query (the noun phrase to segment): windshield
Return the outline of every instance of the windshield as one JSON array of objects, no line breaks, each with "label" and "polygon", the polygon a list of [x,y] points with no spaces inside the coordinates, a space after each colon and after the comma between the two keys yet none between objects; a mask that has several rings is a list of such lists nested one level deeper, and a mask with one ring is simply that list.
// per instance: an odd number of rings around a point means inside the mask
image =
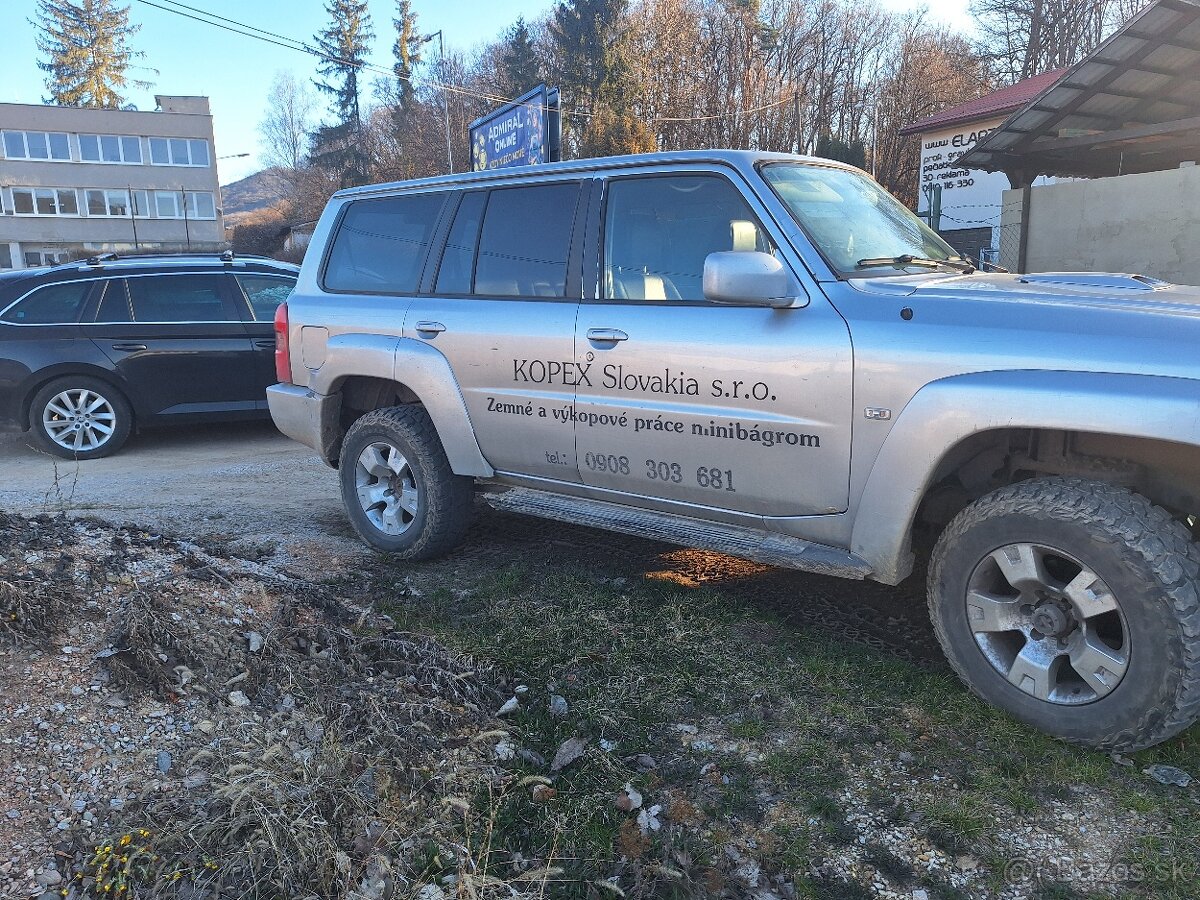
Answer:
[{"label": "windshield", "polygon": [[959,262],[956,252],[931,229],[870,178],[856,172],[838,168],[800,164],[774,163],[763,167],[762,174],[799,224],[835,270],[844,276],[887,274],[879,268],[882,260],[895,260],[895,272],[902,275],[906,262],[901,257],[918,258],[926,263]]}]

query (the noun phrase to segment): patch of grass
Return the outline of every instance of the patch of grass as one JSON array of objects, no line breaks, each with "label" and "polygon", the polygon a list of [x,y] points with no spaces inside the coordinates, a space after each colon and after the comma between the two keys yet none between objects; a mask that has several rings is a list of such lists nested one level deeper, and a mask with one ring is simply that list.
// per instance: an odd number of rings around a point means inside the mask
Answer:
[{"label": "patch of grass", "polygon": [[926,803],[921,810],[926,833],[934,844],[948,853],[956,855],[971,851],[978,852],[984,836],[987,832],[992,821],[989,814],[970,796],[932,800]]},{"label": "patch of grass", "polygon": [[[505,673],[511,686],[527,684],[521,710],[509,719],[521,745],[550,759],[562,740],[580,735],[591,748],[584,759],[557,777],[553,802],[539,805],[515,795],[495,820],[495,844],[543,856],[549,848],[571,861],[565,878],[581,885],[621,870],[621,889],[713,884],[724,846],[740,832],[760,825],[776,836],[756,859],[764,865],[807,870],[834,847],[857,847],[857,832],[846,823],[836,795],[852,770],[858,773],[905,750],[914,756],[901,767],[915,777],[940,775],[946,788],[933,787],[936,800],[915,804],[923,830],[948,854],[974,853],[990,868],[988,838],[1000,815],[1033,815],[1052,798],[1075,799],[1074,785],[1115,793],[1153,818],[1161,816],[1168,803],[1147,791],[1139,767],[1159,760],[1200,772],[1200,751],[1186,735],[1168,747],[1138,755],[1138,770],[1119,770],[1106,756],[1058,743],[976,700],[946,671],[929,671],[878,650],[803,629],[768,606],[728,598],[717,587],[685,588],[664,580],[614,580],[585,565],[525,563],[448,576],[438,564],[394,566],[384,560],[366,591],[404,629],[425,631]],[[619,860],[635,814],[619,814],[612,801],[627,780],[639,786],[647,805],[663,804],[664,829],[637,840],[640,867],[660,865],[686,873],[683,881],[644,880]],[[757,761],[686,745],[675,724],[695,725],[703,739],[739,741],[739,754],[758,750]],[[762,820],[763,796],[820,822],[786,829]],[[853,896],[845,883],[798,881],[797,896]],[[884,788],[874,805],[894,823],[907,828],[913,801],[883,804]],[[671,802],[703,811],[704,824],[671,822]],[[927,882],[930,896],[954,900],[969,895],[946,883]],[[568,699],[569,715],[555,719],[545,707],[551,691]],[[637,754],[651,754],[660,766],[646,775],[632,762]],[[704,762],[712,762],[729,783],[698,775]],[[545,770],[520,762],[520,774],[545,774]],[[1200,826],[1180,823],[1180,834],[1196,835]],[[688,866],[669,856],[683,844]],[[421,594],[397,588],[398,582],[420,586]],[[609,752],[598,749],[600,740],[617,742]]]}]

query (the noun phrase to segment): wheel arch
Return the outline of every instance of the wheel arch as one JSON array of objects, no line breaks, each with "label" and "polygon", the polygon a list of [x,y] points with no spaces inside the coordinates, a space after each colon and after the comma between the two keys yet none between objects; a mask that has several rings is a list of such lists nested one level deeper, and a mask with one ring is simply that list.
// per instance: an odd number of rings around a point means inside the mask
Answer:
[{"label": "wheel arch", "polygon": [[[967,485],[978,487],[1021,442],[1076,448],[1078,452],[1034,469],[1034,473],[1083,475],[1129,485],[1165,506],[1177,508],[1191,496],[1200,497],[1200,386],[1190,380],[1153,376],[1031,371],[973,373],[932,382],[920,390],[904,408],[876,457],[859,502],[852,531],[851,550],[871,564],[876,580],[898,584],[913,568],[912,534],[923,507],[927,510],[940,484],[965,472]],[[1165,463],[1172,456],[1183,464],[1177,466],[1195,492],[1174,490]],[[1029,467],[1010,468],[1010,475],[1028,478]],[[957,510],[952,507],[933,517],[948,520]],[[1193,451],[1181,455],[1180,447]]]},{"label": "wheel arch", "polygon": [[343,334],[329,338],[326,357],[321,367],[313,373],[310,385],[319,394],[339,396],[340,400],[336,422],[323,429],[321,454],[329,464],[336,465],[341,443],[350,425],[368,412],[389,406],[415,404],[423,406],[433,422],[454,474],[489,478],[495,472],[483,456],[476,439],[465,402],[449,362],[440,352],[420,341],[372,334]]}]

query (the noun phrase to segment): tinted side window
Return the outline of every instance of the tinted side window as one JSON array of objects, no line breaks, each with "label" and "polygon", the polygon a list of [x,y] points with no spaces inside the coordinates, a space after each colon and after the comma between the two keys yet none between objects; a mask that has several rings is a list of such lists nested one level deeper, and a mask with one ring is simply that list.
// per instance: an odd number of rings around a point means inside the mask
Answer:
[{"label": "tinted side window", "polygon": [[104,294],[98,306],[95,321],[99,323],[122,323],[132,321],[128,297],[124,280],[120,279],[115,279],[104,282]]},{"label": "tinted side window", "polygon": [[703,300],[703,268],[705,259],[711,252],[739,250],[774,252],[774,248],[741,194],[727,179],[717,176],[674,176],[614,179],[609,185],[605,219],[605,298],[620,300]]},{"label": "tinted side window", "polygon": [[222,298],[219,275],[165,275],[131,278],[127,280],[130,301],[135,322],[216,322],[229,321],[233,318],[228,311]]},{"label": "tinted side window", "polygon": [[424,258],[445,197],[444,193],[425,193],[378,199],[354,201],[346,210],[334,240],[326,266],[324,286],[327,290],[351,293],[411,293],[416,291]]},{"label": "tinted side window", "polygon": [[272,323],[277,307],[285,301],[295,285],[295,280],[291,278],[270,276],[238,275],[237,280],[249,302],[256,321]]},{"label": "tinted side window", "polygon": [[4,313],[2,320],[8,322],[19,324],[48,324],[77,322],[83,307],[84,301],[92,282],[88,281],[77,281],[41,287]]},{"label": "tinted side window", "polygon": [[462,199],[447,239],[436,281],[435,292],[442,294],[469,294],[472,288],[477,241],[487,195],[484,191],[465,194]]},{"label": "tinted side window", "polygon": [[493,190],[490,195],[482,228],[475,277],[475,294],[499,296],[562,297],[565,293],[567,267],[574,217],[580,191],[579,183],[558,183]]}]

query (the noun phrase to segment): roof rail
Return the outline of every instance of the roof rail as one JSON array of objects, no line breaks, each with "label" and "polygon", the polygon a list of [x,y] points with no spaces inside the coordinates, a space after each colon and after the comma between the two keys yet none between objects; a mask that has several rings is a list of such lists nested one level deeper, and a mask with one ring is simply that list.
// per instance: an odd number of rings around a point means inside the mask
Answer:
[{"label": "roof rail", "polygon": [[113,252],[96,255],[86,258],[86,266],[99,266],[106,262],[114,261],[120,259],[117,253]]}]

